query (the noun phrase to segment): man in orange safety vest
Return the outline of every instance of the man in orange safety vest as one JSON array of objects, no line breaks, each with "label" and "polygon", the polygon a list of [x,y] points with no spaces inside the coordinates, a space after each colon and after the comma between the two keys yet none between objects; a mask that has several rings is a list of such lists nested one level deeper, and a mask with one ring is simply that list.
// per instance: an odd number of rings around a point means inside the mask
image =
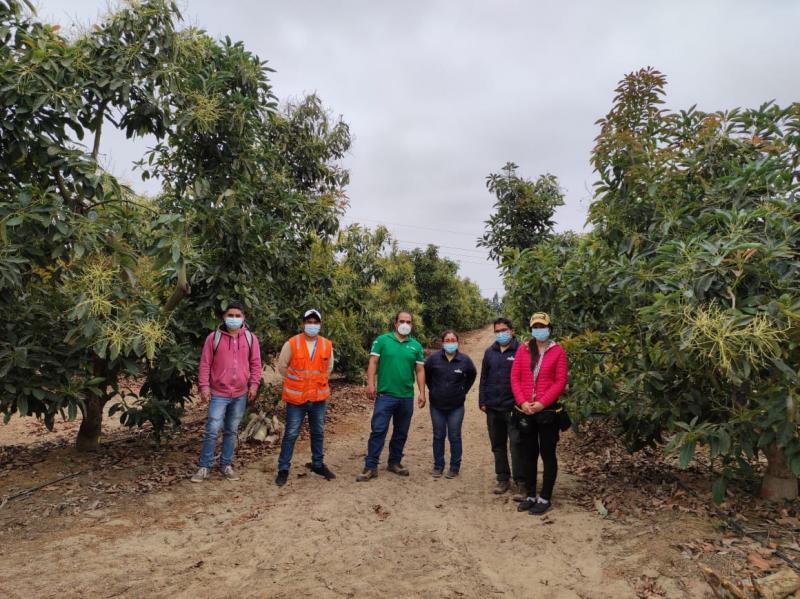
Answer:
[{"label": "man in orange safety vest", "polygon": [[278,369],[283,378],[282,398],[286,405],[285,429],[278,461],[278,473],[275,481],[278,486],[286,485],[295,444],[304,418],[308,415],[311,438],[312,461],[307,466],[315,473],[329,480],[335,479],[335,475],[324,463],[323,441],[324,437],[324,424],[327,401],[330,396],[329,377],[334,365],[333,348],[331,341],[319,335],[321,324],[321,313],[315,309],[308,309],[303,315],[303,331],[289,339],[284,345],[278,360]]}]

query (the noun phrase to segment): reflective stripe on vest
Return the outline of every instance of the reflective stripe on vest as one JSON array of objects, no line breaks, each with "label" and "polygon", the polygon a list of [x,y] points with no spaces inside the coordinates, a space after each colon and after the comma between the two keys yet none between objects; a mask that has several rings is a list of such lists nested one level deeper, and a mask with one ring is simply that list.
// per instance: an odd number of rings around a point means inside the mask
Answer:
[{"label": "reflective stripe on vest", "polygon": [[282,399],[288,403],[301,404],[310,401],[322,401],[330,397],[330,389],[328,383],[328,368],[329,361],[332,357],[332,345],[329,340],[318,336],[313,356],[310,354],[302,333],[290,339],[292,354],[283,383]]}]

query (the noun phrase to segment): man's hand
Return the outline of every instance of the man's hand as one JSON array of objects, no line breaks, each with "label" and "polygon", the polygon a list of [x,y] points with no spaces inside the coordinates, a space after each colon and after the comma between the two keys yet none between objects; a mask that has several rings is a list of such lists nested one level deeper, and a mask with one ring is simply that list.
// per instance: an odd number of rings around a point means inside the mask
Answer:
[{"label": "man's hand", "polygon": [[367,396],[371,401],[375,401],[376,397],[376,393],[375,386],[371,384],[368,384],[366,390]]},{"label": "man's hand", "polygon": [[481,411],[485,413],[486,411],[486,406],[482,405],[480,405],[479,408]]},{"label": "man's hand", "polygon": [[247,398],[247,400],[251,402],[256,398],[258,392],[258,388],[257,386],[253,386],[248,389]]},{"label": "man's hand", "polygon": [[420,394],[417,401],[419,409],[425,407],[426,403],[426,398],[424,394]]},{"label": "man's hand", "polygon": [[211,398],[211,393],[210,389],[204,389],[200,391],[200,393],[201,401],[205,402],[209,402]]}]

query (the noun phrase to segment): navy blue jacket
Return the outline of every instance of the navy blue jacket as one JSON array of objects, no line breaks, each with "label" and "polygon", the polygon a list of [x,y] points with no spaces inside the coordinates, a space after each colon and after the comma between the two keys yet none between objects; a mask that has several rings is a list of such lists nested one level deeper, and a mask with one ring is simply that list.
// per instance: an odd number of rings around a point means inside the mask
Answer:
[{"label": "navy blue jacket", "polygon": [[500,350],[500,345],[496,342],[486,350],[483,358],[479,390],[479,405],[494,409],[510,409],[514,407],[515,403],[511,385],[510,375],[516,352],[520,344],[515,337],[513,338],[508,347],[504,352]]},{"label": "navy blue jacket", "polygon": [[429,390],[429,400],[432,406],[444,410],[448,410],[462,406],[465,402],[467,393],[474,383],[477,376],[476,368],[469,356],[458,351],[450,362],[447,358],[445,352],[442,350],[431,353],[426,360],[424,366],[426,378],[426,384]]}]

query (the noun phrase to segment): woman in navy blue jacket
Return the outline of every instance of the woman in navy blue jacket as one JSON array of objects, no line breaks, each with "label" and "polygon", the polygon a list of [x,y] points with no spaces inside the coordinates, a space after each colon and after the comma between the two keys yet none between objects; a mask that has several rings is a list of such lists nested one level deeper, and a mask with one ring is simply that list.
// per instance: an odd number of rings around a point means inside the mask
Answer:
[{"label": "woman in navy blue jacket", "polygon": [[461,429],[463,422],[466,396],[476,379],[477,371],[469,356],[458,351],[458,335],[449,329],[442,334],[442,350],[434,352],[427,358],[424,366],[427,385],[429,389],[429,399],[433,433],[433,453],[434,463],[432,475],[437,478],[442,476],[444,469],[445,436],[450,441],[450,466],[446,478],[455,478],[460,471],[462,452]]}]

